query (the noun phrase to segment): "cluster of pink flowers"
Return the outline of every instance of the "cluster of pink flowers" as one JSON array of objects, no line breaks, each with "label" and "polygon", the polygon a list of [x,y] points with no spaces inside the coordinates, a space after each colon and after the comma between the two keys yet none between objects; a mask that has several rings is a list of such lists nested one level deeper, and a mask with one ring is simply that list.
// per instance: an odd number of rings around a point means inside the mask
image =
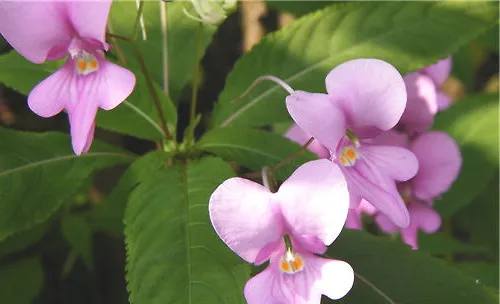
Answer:
[{"label": "cluster of pink flowers", "polygon": [[450,58],[403,78],[392,65],[378,59],[358,59],[342,63],[326,76],[326,94],[295,91],[285,84],[283,86],[291,93],[286,98],[286,106],[295,123],[287,133],[287,137],[301,144],[314,137],[308,148],[322,159],[303,164],[275,193],[258,184],[241,178],[230,178],[216,189],[209,202],[210,216],[217,233],[230,248],[248,262],[258,265],[270,260],[269,266],[245,285],[245,297],[249,303],[319,303],[322,293],[333,300],[343,297],[352,287],[354,276],[352,268],[346,262],[318,258],[335,239],[345,224],[348,228],[362,229],[361,214],[366,213],[374,216],[383,231],[390,232],[401,230],[405,242],[417,249],[416,237],[417,229],[432,233],[440,227],[440,217],[432,208],[432,201],[449,188],[457,176],[461,165],[461,158],[458,146],[446,133],[429,131],[435,114],[449,105],[449,99],[438,89],[450,72]]},{"label": "cluster of pink flowers", "polygon": [[15,1],[4,1],[0,3],[0,31],[3,37],[23,56],[31,62],[39,64],[49,60],[58,60],[67,57],[65,64],[53,74],[33,88],[28,97],[28,104],[32,111],[43,117],[51,117],[65,109],[69,117],[73,150],[78,155],[88,151],[94,137],[95,119],[98,109],[110,110],[116,107],[130,95],[135,85],[135,77],[133,73],[106,60],[105,53],[110,47],[105,41],[106,26],[112,0],[101,1],[43,1],[37,2]]}]

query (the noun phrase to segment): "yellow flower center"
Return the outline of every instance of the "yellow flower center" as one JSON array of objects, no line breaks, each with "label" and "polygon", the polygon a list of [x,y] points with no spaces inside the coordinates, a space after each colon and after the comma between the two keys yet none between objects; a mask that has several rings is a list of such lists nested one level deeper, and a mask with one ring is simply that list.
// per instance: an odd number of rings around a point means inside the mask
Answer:
[{"label": "yellow flower center", "polygon": [[96,71],[99,69],[99,63],[95,56],[85,51],[81,51],[78,55],[75,56],[75,66],[76,72],[80,75],[87,75]]},{"label": "yellow flower center", "polygon": [[343,166],[354,166],[357,160],[360,156],[359,152],[357,150],[354,146],[346,146],[342,148],[338,158],[340,162]]},{"label": "yellow flower center", "polygon": [[302,271],[304,267],[304,261],[301,256],[295,253],[291,250],[287,250],[281,260],[279,266],[281,271],[288,274],[293,274]]}]

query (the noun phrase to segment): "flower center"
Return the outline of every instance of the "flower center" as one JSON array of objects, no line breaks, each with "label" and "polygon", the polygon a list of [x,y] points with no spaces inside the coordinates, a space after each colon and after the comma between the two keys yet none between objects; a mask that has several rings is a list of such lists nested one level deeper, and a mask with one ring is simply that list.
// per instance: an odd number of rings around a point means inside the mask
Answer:
[{"label": "flower center", "polygon": [[95,56],[83,50],[79,52],[73,57],[75,60],[75,69],[78,75],[87,75],[94,72],[98,70],[99,66],[98,60],[97,60]]},{"label": "flower center", "polygon": [[356,161],[360,158],[360,154],[356,148],[355,146],[350,145],[342,148],[338,156],[340,163],[344,166],[350,167],[355,165]]},{"label": "flower center", "polygon": [[280,261],[280,262],[279,266],[281,271],[288,274],[294,274],[303,270],[304,265],[304,261],[301,256],[289,249],[287,249],[287,250]]}]

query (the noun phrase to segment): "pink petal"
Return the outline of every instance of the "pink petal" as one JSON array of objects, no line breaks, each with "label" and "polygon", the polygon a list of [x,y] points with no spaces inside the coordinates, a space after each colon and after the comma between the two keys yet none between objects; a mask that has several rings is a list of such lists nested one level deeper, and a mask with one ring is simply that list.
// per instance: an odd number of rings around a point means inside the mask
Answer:
[{"label": "pink petal", "polygon": [[71,60],[67,60],[65,64],[54,73],[34,87],[28,96],[28,104],[31,110],[38,115],[47,118],[55,115],[62,111],[62,110],[69,101],[69,88],[74,82],[75,74],[73,68],[73,64]]},{"label": "pink petal", "polygon": [[[74,34],[69,23],[68,25],[64,2],[54,1],[0,1],[0,31],[3,37],[23,56],[27,59],[35,63],[40,63],[44,62],[52,49],[57,47],[62,48],[68,44]],[[65,54],[60,52],[58,57],[52,59],[61,59]]]},{"label": "pink petal", "polygon": [[382,213],[378,213],[375,217],[375,221],[378,226],[383,232],[391,234],[397,232],[400,228],[391,221],[388,216]]},{"label": "pink petal", "polygon": [[439,214],[431,207],[423,203],[410,203],[408,207],[410,214],[411,223],[409,227],[401,230],[401,235],[404,242],[412,247],[414,250],[418,249],[418,228],[427,233],[434,233],[438,231],[441,225],[441,218]]},{"label": "pink petal", "polygon": [[419,166],[417,158],[411,151],[404,148],[391,146],[365,145],[360,146],[359,150],[366,161],[371,163],[371,165],[395,180],[400,181],[406,181],[413,177],[417,173]]},{"label": "pink petal", "polygon": [[[89,91],[88,95],[82,94],[77,96],[76,104],[72,104],[67,107],[68,116],[70,123],[70,130],[72,141],[72,146],[75,154],[79,155],[88,151],[92,142],[95,128],[95,118],[97,113],[98,107],[95,101],[95,95]],[[76,81],[77,85],[69,90],[78,90],[86,85],[91,86],[90,84],[83,84],[83,79],[79,79]],[[75,101],[73,97],[71,101]]]},{"label": "pink petal", "polygon": [[415,132],[423,132],[429,129],[433,125],[434,117],[438,110],[438,105],[436,87],[431,78],[421,73],[411,73],[404,77],[408,96],[406,108],[401,118],[400,124],[411,134]]},{"label": "pink petal", "polygon": [[281,206],[282,213],[294,238],[300,242],[304,237],[315,237],[322,241],[325,245],[329,245],[334,241],[341,231],[346,220],[349,206],[349,195],[346,182],[339,168],[331,161],[324,159],[307,162],[297,169],[281,186],[276,194]]},{"label": "pink petal", "polygon": [[385,214],[395,223],[401,227],[407,227],[409,224],[409,215],[406,207],[396,188],[394,181],[383,175],[375,168],[367,165],[361,159],[356,164],[355,169],[351,168],[343,168],[342,170],[348,183],[349,191],[351,195],[357,195],[364,199],[381,212]]},{"label": "pink petal", "polygon": [[371,143],[374,144],[382,146],[395,146],[409,149],[409,138],[407,134],[402,132],[399,132],[393,129],[391,129],[391,130],[383,132],[378,135],[372,139]]},{"label": "pink petal", "polygon": [[438,106],[438,110],[441,111],[446,110],[450,106],[452,102],[451,99],[446,93],[442,92],[438,92],[437,99]]},{"label": "pink petal", "polygon": [[101,59],[99,62],[99,70],[97,74],[99,78],[98,81],[98,94],[97,99],[100,107],[105,110],[110,110],[114,108],[124,101],[132,92],[134,88],[136,80],[135,75],[130,71],[122,67],[108,61]]},{"label": "pink petal", "polygon": [[334,103],[341,105],[346,112],[348,117],[348,128],[360,137],[370,129],[388,130],[395,126],[400,119],[406,105],[406,92],[404,82],[398,71],[391,65],[384,61],[376,59],[357,59],[343,63],[332,70],[326,77],[326,85],[328,93]]},{"label": "pink petal", "polygon": [[85,39],[94,39],[101,42],[105,42],[105,35],[108,16],[112,1],[110,0],[100,0],[98,1],[68,1],[67,4],[69,19],[79,36]]},{"label": "pink petal", "polygon": [[[312,136],[301,129],[297,124],[293,124],[291,128],[285,133],[285,137],[303,146]],[[330,158],[330,153],[327,148],[322,145],[315,139],[308,145],[308,150],[309,150],[317,155],[321,158]]]},{"label": "pink petal", "polygon": [[294,274],[286,274],[281,272],[278,267],[278,258],[273,258],[269,266],[263,271],[248,281],[244,289],[244,294],[248,304],[316,304],[320,303],[321,297],[321,293],[332,299],[339,299],[346,295],[352,287],[354,279],[354,273],[350,265],[342,261],[323,259],[307,253],[302,255],[304,262],[304,269]]},{"label": "pink petal", "polygon": [[444,83],[449,76],[450,72],[451,72],[452,64],[451,56],[447,58],[442,60],[441,60],[434,64],[423,69],[423,72],[432,78],[432,79],[438,88]]},{"label": "pink petal", "polygon": [[307,133],[312,135],[316,140],[327,148],[333,151],[337,148],[337,144],[345,133],[345,121],[343,112],[332,104],[326,94],[310,93],[302,91],[295,91],[294,93],[286,97],[286,105],[289,113],[297,125]]},{"label": "pink petal", "polygon": [[[214,191],[209,201],[209,212],[212,224],[220,238],[235,252],[245,260],[252,263],[256,262],[258,255],[268,244],[277,242],[283,235],[284,229],[278,203],[272,199],[272,193],[264,187],[258,184],[248,180],[240,178],[232,178],[227,180]],[[268,257],[259,257],[259,260],[265,261]],[[271,252],[268,247],[266,251]]]},{"label": "pink petal", "polygon": [[412,144],[412,150],[419,161],[419,170],[413,181],[413,189],[415,196],[423,200],[430,200],[448,190],[459,174],[462,160],[459,148],[455,141],[447,134],[440,132],[427,132],[418,137]]},{"label": "pink petal", "polygon": [[361,215],[357,208],[350,208],[348,212],[347,218],[346,220],[345,227],[349,229],[360,230],[362,230],[362,226]]}]

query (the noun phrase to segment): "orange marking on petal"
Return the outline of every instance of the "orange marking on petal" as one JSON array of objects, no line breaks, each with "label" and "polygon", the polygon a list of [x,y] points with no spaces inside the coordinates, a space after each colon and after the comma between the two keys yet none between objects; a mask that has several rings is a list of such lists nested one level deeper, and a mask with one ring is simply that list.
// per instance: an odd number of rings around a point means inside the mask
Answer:
[{"label": "orange marking on petal", "polygon": [[90,67],[92,70],[96,70],[98,68],[98,64],[97,60],[93,59],[95,60],[92,60],[88,63],[90,63]]},{"label": "orange marking on petal", "polygon": [[347,148],[344,154],[348,159],[353,160],[356,158],[356,152],[351,148]]},{"label": "orange marking on petal", "polygon": [[302,259],[300,257],[296,257],[296,258],[292,263],[292,267],[293,265],[294,270],[298,270],[302,268],[303,264]]},{"label": "orange marking on petal", "polygon": [[342,164],[345,165],[347,164],[347,160],[346,157],[342,156],[340,156],[339,159]]},{"label": "orange marking on petal", "polygon": [[286,261],[282,260],[280,264],[280,267],[282,271],[286,272],[290,272],[290,264]]},{"label": "orange marking on petal", "polygon": [[77,69],[82,72],[86,70],[88,66],[87,62],[83,60],[78,60],[77,63]]}]

